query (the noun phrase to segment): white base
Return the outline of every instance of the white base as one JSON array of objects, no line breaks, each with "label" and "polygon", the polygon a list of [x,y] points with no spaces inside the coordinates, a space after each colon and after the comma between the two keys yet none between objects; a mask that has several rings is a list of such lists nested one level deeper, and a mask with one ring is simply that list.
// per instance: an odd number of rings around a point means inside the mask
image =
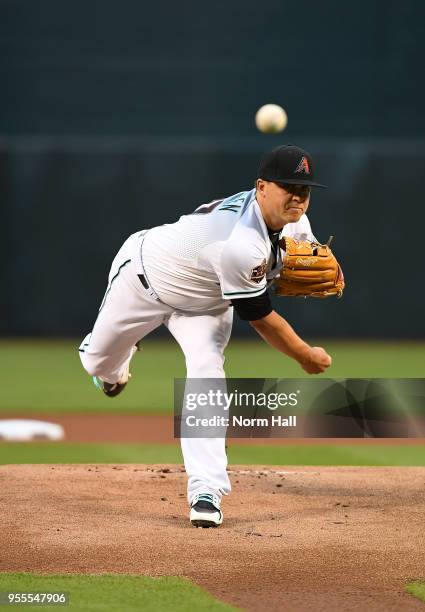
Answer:
[{"label": "white base", "polygon": [[4,419],[0,421],[0,440],[11,441],[28,441],[41,439],[56,440],[61,440],[65,438],[65,433],[63,427],[57,424],[42,421],[22,419]]}]

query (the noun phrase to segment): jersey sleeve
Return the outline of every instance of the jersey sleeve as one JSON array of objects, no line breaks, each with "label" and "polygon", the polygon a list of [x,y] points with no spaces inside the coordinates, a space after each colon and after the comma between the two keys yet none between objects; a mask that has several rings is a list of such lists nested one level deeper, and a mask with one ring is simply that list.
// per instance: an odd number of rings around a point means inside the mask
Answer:
[{"label": "jersey sleeve", "polygon": [[247,321],[256,321],[265,317],[271,313],[273,309],[268,291],[267,290],[258,296],[235,299],[232,300],[232,304],[240,319]]},{"label": "jersey sleeve", "polygon": [[265,245],[251,243],[249,249],[244,242],[228,243],[223,249],[220,260],[220,271],[219,275],[222,294],[223,298],[229,300],[259,296],[266,290],[267,283],[266,279],[267,263],[268,254]]}]

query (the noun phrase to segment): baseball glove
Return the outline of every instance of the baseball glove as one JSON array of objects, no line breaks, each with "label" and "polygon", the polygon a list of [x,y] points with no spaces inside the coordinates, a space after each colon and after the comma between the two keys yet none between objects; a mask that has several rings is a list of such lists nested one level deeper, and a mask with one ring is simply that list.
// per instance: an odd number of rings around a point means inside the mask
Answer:
[{"label": "baseball glove", "polygon": [[341,268],[331,250],[329,244],[323,245],[319,243],[293,239],[289,237],[282,237],[279,244],[286,254],[283,259],[283,267],[279,275],[274,282],[276,294],[282,296],[317,297],[323,298],[335,295],[341,297],[345,286],[344,277]]}]

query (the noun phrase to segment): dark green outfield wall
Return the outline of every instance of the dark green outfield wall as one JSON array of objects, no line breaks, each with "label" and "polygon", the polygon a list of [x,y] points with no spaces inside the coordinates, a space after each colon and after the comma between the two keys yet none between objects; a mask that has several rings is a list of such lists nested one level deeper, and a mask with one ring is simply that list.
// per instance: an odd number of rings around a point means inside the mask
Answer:
[{"label": "dark green outfield wall", "polygon": [[213,2],[159,0],[152,2],[121,0],[74,0],[70,2],[54,0],[0,0],[1,69],[3,89],[0,104],[0,132],[8,134],[24,133],[144,135],[229,137],[246,135],[251,127],[252,112],[266,101],[280,101],[289,111],[291,134],[307,137],[416,137],[425,131],[423,64],[425,45],[423,29],[425,6],[421,0],[360,0],[353,2],[302,0],[294,1],[276,0],[217,0]]},{"label": "dark green outfield wall", "polygon": [[[425,215],[422,183],[425,172],[425,87],[422,79],[425,38],[421,33],[425,16],[425,4],[418,2],[360,2],[350,5],[338,2],[216,2],[209,5],[197,2],[76,2],[0,0],[0,192],[2,243],[0,333],[5,334],[82,334],[91,324],[104,290],[109,263],[124,237],[138,229],[174,220],[203,202],[252,187],[260,152],[282,142],[293,142],[312,150],[321,180],[330,186],[329,191],[314,193],[310,215],[316,235],[324,240],[332,233],[349,285],[342,301],[282,300],[277,307],[303,332],[311,335],[424,337],[422,314],[424,300],[422,238]],[[259,135],[252,124],[256,107],[271,100],[282,104],[289,114],[289,125],[283,137]]]},{"label": "dark green outfield wall", "polygon": [[[78,333],[89,326],[105,289],[107,272],[113,255],[127,235],[141,228],[171,221],[203,202],[250,187],[255,174],[258,152],[254,149],[244,152],[221,149],[191,150],[190,145],[174,151],[157,151],[135,146],[125,153],[101,152],[94,145],[83,153],[57,148],[15,152],[1,156],[1,165],[7,176],[2,191],[7,227],[2,243],[7,263],[3,270],[2,288],[5,312],[2,322],[4,333]],[[316,154],[322,177],[332,187],[327,191],[317,191],[313,194],[310,217],[317,236],[325,241],[330,233],[336,236],[334,245],[344,268],[348,286],[344,299],[323,301],[279,300],[278,308],[306,333],[345,336],[423,336],[423,217],[422,200],[415,201],[415,190],[420,193],[425,160],[425,147],[418,148],[420,155],[411,151],[402,156],[394,156],[381,147],[330,145],[305,142]]]}]

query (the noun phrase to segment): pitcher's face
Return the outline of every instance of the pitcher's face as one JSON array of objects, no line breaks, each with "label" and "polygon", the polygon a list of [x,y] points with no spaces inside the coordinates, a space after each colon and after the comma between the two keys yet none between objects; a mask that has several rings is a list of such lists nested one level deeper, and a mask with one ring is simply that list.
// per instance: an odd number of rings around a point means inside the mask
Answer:
[{"label": "pitcher's face", "polygon": [[285,225],[289,223],[296,223],[307,210],[309,205],[310,197],[310,186],[304,185],[280,184],[259,179],[257,181],[257,199],[268,227],[275,230],[281,229]]}]

